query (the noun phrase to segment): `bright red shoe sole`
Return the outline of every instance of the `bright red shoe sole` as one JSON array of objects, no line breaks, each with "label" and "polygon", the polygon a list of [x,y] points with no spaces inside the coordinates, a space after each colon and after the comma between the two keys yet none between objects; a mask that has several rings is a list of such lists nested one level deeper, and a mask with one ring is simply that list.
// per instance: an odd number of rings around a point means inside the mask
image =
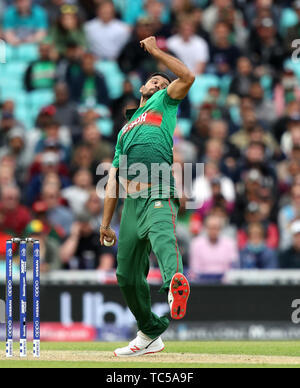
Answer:
[{"label": "bright red shoe sole", "polygon": [[173,276],[171,283],[170,288],[174,299],[171,310],[171,317],[176,320],[183,319],[186,314],[187,306],[188,299],[190,294],[190,288],[189,283],[187,279],[183,274],[178,273]]}]

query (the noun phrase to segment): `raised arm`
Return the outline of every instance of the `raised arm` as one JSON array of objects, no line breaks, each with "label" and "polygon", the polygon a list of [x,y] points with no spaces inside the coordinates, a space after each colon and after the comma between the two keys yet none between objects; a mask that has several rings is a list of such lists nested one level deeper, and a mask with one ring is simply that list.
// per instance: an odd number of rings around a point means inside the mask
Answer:
[{"label": "raised arm", "polygon": [[110,227],[111,221],[118,201],[119,185],[117,181],[117,176],[118,168],[112,167],[109,173],[109,178],[106,190],[106,194],[104,204],[104,210],[102,222],[100,230],[100,239],[101,245],[104,245],[104,239],[110,241],[114,241],[115,246],[117,242],[117,238],[115,233]]},{"label": "raised arm", "polygon": [[140,42],[142,48],[155,58],[158,61],[164,64],[171,71],[175,74],[178,78],[169,85],[167,91],[169,96],[174,99],[180,100],[185,98],[195,79],[195,75],[178,59],[164,52],[158,48],[155,37],[150,37]]}]

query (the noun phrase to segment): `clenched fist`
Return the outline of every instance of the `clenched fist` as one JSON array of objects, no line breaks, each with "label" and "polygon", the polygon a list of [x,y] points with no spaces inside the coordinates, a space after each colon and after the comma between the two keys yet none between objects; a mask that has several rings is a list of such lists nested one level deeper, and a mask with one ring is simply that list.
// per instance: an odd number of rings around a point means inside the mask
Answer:
[{"label": "clenched fist", "polygon": [[157,45],[156,38],[153,36],[152,36],[145,39],[140,42],[141,47],[150,54],[153,55],[157,49],[158,50],[159,50]]}]

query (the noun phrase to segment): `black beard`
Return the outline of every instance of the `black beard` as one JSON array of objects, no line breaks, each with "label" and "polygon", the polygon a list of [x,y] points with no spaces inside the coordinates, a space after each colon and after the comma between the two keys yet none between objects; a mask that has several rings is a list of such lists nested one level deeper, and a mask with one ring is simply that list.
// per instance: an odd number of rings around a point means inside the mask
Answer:
[{"label": "black beard", "polygon": [[151,98],[157,91],[153,91],[155,92],[149,92],[142,94],[143,99],[147,100]]}]

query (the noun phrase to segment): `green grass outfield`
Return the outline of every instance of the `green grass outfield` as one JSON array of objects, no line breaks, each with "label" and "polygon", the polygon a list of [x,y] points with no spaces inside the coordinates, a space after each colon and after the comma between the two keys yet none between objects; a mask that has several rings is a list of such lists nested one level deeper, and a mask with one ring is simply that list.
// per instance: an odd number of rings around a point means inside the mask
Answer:
[{"label": "green grass outfield", "polygon": [[28,343],[28,359],[20,360],[18,352],[19,345],[15,342],[15,355],[13,359],[6,360],[5,355],[5,344],[0,342],[0,368],[81,368],[159,368],[212,368],[216,367],[227,368],[263,368],[267,367],[274,368],[284,367],[293,368],[300,368],[300,342],[167,342],[165,351],[158,354],[132,358],[117,358],[113,356],[113,350],[117,347],[127,345],[123,343],[41,343],[41,358],[34,361],[31,354],[32,346]]}]

